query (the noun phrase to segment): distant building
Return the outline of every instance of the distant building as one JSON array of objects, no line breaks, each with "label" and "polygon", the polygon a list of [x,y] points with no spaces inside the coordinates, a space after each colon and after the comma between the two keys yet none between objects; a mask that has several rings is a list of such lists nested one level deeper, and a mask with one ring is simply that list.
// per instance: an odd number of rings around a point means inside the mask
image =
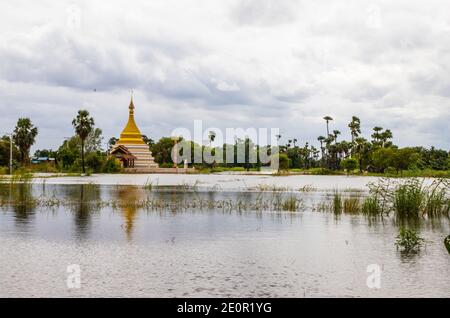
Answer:
[{"label": "distant building", "polygon": [[129,109],[129,116],[127,124],[121,133],[120,138],[112,148],[110,154],[120,160],[123,168],[151,169],[158,168],[158,164],[154,162],[154,159],[148,145],[143,140],[142,135],[135,122],[134,117],[134,109],[133,98],[131,98]]},{"label": "distant building", "polygon": [[36,158],[32,158],[31,161],[32,164],[47,163],[51,163],[56,164],[56,160],[55,158],[47,157],[40,157]]}]

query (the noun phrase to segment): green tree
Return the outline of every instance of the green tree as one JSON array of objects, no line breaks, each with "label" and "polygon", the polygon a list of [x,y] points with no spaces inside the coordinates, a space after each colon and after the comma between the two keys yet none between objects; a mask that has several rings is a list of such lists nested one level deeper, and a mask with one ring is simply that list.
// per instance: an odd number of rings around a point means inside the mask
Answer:
[{"label": "green tree", "polygon": [[383,173],[390,165],[391,167],[393,162],[395,151],[394,153],[394,149],[390,148],[380,148],[373,151],[371,158],[372,156],[372,165],[376,172]]},{"label": "green tree", "polygon": [[371,135],[372,139],[372,144],[376,146],[381,146],[382,130],[384,129],[381,127],[377,126],[373,128],[373,134]]},{"label": "green tree", "polygon": [[72,124],[74,126],[76,134],[80,137],[81,141],[81,148],[82,170],[85,174],[85,162],[84,153],[85,149],[84,148],[86,139],[93,129],[94,125],[94,119],[91,117],[89,117],[89,112],[86,110],[79,110],[77,117],[73,119]]},{"label": "green tree", "polygon": [[21,156],[21,163],[24,164],[28,163],[29,159],[29,153],[31,146],[35,143],[35,139],[38,133],[38,129],[34,126],[29,118],[19,118],[19,119],[14,130],[13,136],[13,140],[19,149]]},{"label": "green tree", "polygon": [[370,143],[364,138],[362,137],[358,137],[355,139],[355,143],[354,150],[357,157],[358,163],[358,165],[361,173],[366,168],[370,158],[371,147]]},{"label": "green tree", "polygon": [[360,124],[360,120],[358,117],[354,116],[353,115],[352,120],[348,125],[348,126],[350,129],[351,134],[352,138],[352,142],[354,145],[355,140],[359,135],[361,132]]},{"label": "green tree", "polygon": [[274,156],[272,160],[278,160],[279,164],[279,166],[278,170],[280,171],[284,170],[288,170],[290,166],[290,160],[286,154],[282,154],[281,153],[274,155]]},{"label": "green tree", "polygon": [[[10,155],[10,137],[7,135],[5,135],[0,138],[0,166],[7,166],[9,165]],[[12,147],[13,149],[13,164],[15,160],[16,162],[20,160],[20,154],[19,150],[15,144],[13,143]]]},{"label": "green tree", "polygon": [[106,156],[99,151],[94,151],[86,154],[86,165],[95,172],[101,172],[104,164],[106,160]]},{"label": "green tree", "polygon": [[108,141],[107,146],[108,144],[108,151],[111,151],[113,146],[116,144],[119,139],[115,138],[116,137],[111,137]]},{"label": "green tree", "polygon": [[326,122],[327,132],[327,136],[329,136],[330,135],[329,130],[329,122],[333,120],[333,118],[329,116],[326,116],[323,118]]},{"label": "green tree", "polygon": [[392,162],[392,166],[396,169],[397,173],[410,168],[414,166],[419,162],[420,156],[416,149],[407,147],[407,148],[396,149]]},{"label": "green tree", "polygon": [[151,151],[154,157],[155,161],[156,162],[161,165],[166,164],[173,164],[172,158],[171,157],[171,153],[173,145],[173,141],[171,137],[163,137],[157,141],[151,148]]},{"label": "green tree", "polygon": [[358,163],[356,159],[352,158],[349,158],[342,160],[340,163],[341,168],[346,170],[348,175],[351,171],[352,171],[356,169],[358,167]]},{"label": "green tree", "polygon": [[102,134],[102,130],[100,128],[96,128],[91,130],[86,139],[85,144],[85,152],[88,153],[98,151],[103,151],[102,146],[103,138]]},{"label": "green tree", "polygon": [[333,135],[335,143],[337,143],[337,138],[339,134],[340,136],[341,132],[338,130],[333,130]]}]

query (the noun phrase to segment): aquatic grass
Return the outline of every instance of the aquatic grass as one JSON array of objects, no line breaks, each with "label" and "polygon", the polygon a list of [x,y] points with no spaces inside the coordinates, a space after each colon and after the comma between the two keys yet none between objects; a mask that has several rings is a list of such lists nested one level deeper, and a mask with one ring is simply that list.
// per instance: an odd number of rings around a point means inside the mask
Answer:
[{"label": "aquatic grass", "polygon": [[347,197],[349,198],[344,198],[343,205],[343,209],[345,213],[356,214],[361,212],[361,201],[360,197]]},{"label": "aquatic grass", "polygon": [[375,197],[366,197],[363,202],[361,209],[361,210],[364,215],[371,216],[382,216],[382,209],[380,206],[378,199]]},{"label": "aquatic grass", "polygon": [[334,214],[341,214],[343,210],[342,196],[341,195],[338,190],[334,190],[333,195],[333,199],[332,203],[333,211]]},{"label": "aquatic grass", "polygon": [[435,217],[439,217],[443,216],[450,217],[450,199],[449,197],[450,181],[445,179],[436,179],[431,185],[425,195],[424,214],[431,218]]},{"label": "aquatic grass", "polygon": [[148,177],[145,183],[142,187],[142,188],[146,190],[151,191],[153,190],[153,181],[149,180],[151,179],[149,178]]},{"label": "aquatic grass", "polygon": [[395,189],[394,196],[394,208],[397,218],[417,218],[421,216],[421,212],[424,205],[425,199],[425,194],[420,183],[416,180],[412,180],[404,184],[400,185]]},{"label": "aquatic grass", "polygon": [[396,244],[398,249],[399,248],[404,252],[408,253],[412,252],[416,252],[420,250],[421,246],[425,243],[425,239],[419,236],[415,230],[409,229],[402,227],[398,235],[396,238],[395,246]]},{"label": "aquatic grass", "polygon": [[305,185],[301,187],[296,191],[303,192],[311,192],[316,191],[318,190],[311,185]]},{"label": "aquatic grass", "polygon": [[314,206],[313,210],[319,212],[327,212],[331,211],[331,207],[328,201],[323,201],[318,203]]},{"label": "aquatic grass", "polygon": [[364,200],[363,207],[363,213],[373,215],[377,214],[382,215],[387,215],[391,212],[395,213],[395,217],[402,220],[409,219],[413,219],[418,220],[423,217],[427,217],[431,218],[436,217],[445,216],[449,217],[450,209],[450,200],[449,196],[450,186],[450,180],[444,179],[435,179],[428,185],[424,185],[424,179],[413,178],[401,179],[393,179],[383,178],[375,182],[369,183],[369,197]]},{"label": "aquatic grass", "polygon": [[296,196],[290,196],[282,202],[282,209],[285,211],[290,211],[292,212],[297,211],[299,205],[299,201]]},{"label": "aquatic grass", "polygon": [[287,186],[280,186],[275,184],[271,185],[267,184],[259,184],[254,187],[250,187],[247,189],[251,191],[268,192],[288,192],[292,191],[292,188]]}]

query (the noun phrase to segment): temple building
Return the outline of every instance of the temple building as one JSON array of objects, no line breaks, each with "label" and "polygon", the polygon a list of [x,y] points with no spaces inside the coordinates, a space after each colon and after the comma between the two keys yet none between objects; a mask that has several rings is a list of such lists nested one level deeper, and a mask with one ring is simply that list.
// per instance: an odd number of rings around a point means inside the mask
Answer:
[{"label": "temple building", "polygon": [[134,109],[133,98],[131,98],[129,109],[129,116],[127,124],[121,133],[120,138],[113,147],[111,151],[111,154],[120,160],[123,168],[136,169],[140,169],[142,170],[158,168],[158,164],[154,162],[154,159],[148,145],[143,141],[142,135],[135,122],[134,115]]}]

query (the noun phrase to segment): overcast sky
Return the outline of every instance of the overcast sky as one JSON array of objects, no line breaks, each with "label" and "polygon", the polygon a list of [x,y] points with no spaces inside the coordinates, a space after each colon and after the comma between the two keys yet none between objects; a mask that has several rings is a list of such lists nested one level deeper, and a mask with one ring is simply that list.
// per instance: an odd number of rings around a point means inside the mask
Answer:
[{"label": "overcast sky", "polygon": [[73,135],[71,121],[80,107],[89,110],[104,133],[105,141],[112,136],[118,137],[126,122],[131,89],[134,90],[137,123],[143,133],[154,139],[169,135],[175,127],[193,128],[193,120],[204,120],[204,127],[270,127],[280,128],[283,141],[295,137],[302,143],[309,141],[317,144],[317,136],[326,134],[324,114],[334,117],[331,127],[342,131],[342,137],[348,138],[348,123],[353,115],[360,117],[364,136],[368,137],[372,128],[376,125],[393,130],[395,143],[401,146],[420,145],[450,149],[450,12],[448,0],[322,1],[267,0],[215,1],[208,0],[90,1],[0,1],[0,133],[13,130],[18,117],[30,117],[40,131],[35,148],[57,148],[65,137]]}]

